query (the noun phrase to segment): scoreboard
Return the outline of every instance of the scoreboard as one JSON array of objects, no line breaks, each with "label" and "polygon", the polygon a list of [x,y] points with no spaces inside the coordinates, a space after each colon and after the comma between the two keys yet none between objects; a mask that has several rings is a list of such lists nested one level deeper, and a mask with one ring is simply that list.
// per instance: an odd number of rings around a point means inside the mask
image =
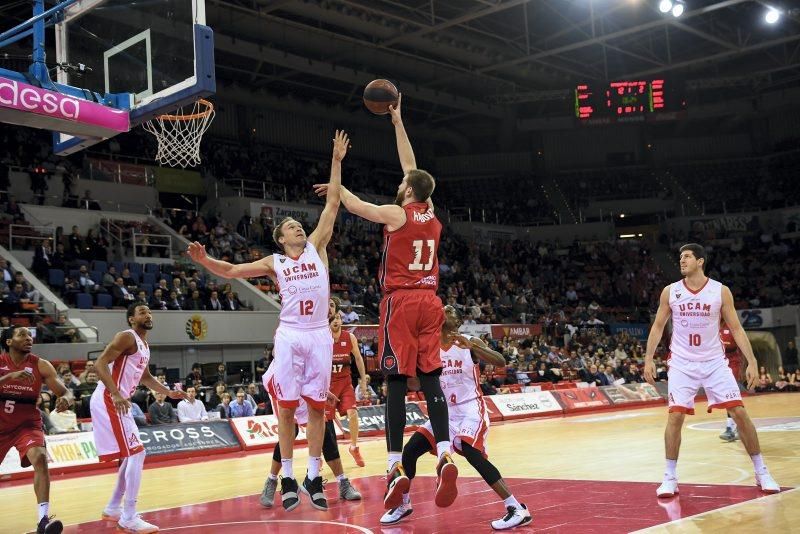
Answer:
[{"label": "scoreboard", "polygon": [[678,113],[685,110],[685,99],[679,89],[670,85],[662,78],[647,80],[625,80],[594,84],[581,84],[576,87],[574,103],[576,118],[585,121],[599,120],[603,122],[647,120],[649,115],[662,114],[664,119],[678,118]]}]

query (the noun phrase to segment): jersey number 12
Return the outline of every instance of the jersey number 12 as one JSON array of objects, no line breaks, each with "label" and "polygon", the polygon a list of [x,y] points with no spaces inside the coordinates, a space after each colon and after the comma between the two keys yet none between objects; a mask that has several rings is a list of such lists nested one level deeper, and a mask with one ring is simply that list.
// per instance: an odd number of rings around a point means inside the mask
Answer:
[{"label": "jersey number 12", "polygon": [[306,301],[299,301],[300,311],[300,316],[306,316],[313,314],[314,303],[311,299]]}]

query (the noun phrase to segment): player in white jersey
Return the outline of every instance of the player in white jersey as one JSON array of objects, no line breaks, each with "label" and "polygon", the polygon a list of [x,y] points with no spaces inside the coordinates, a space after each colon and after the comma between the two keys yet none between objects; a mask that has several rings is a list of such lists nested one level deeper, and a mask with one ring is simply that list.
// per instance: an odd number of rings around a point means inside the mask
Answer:
[{"label": "player in white jersey", "polygon": [[[479,338],[468,338],[457,333],[462,322],[459,312],[451,306],[444,306],[445,322],[442,328],[440,351],[443,369],[439,379],[448,404],[450,440],[454,449],[466,458],[475,469],[504,502],[506,513],[503,518],[491,522],[494,530],[504,530],[531,523],[532,517],[526,506],[520,503],[510,492],[496,467],[488,461],[487,446],[489,423],[488,413],[479,384],[479,359],[496,366],[503,366],[507,363],[502,355],[492,350]],[[409,481],[415,477],[417,460],[426,453],[436,454],[437,446],[429,420],[415,432],[403,449],[402,460],[403,469]],[[395,524],[413,512],[409,494],[406,490],[401,505],[386,512],[380,520],[382,525]]]},{"label": "player in white jersey", "polygon": [[116,521],[120,530],[135,534],[158,532],[158,527],[148,523],[135,513],[145,456],[144,447],[139,438],[139,431],[130,411],[131,403],[129,399],[140,383],[158,393],[162,393],[173,399],[181,399],[186,397],[184,392],[170,390],[155,379],[149,371],[150,350],[147,340],[147,332],[153,328],[151,311],[145,303],[135,303],[128,307],[126,316],[130,329],[117,333],[98,359],[94,367],[100,381],[90,400],[94,439],[100,461],[120,460],[118,479],[112,497],[102,513],[103,520]]},{"label": "player in white jersey", "polygon": [[[193,260],[216,275],[228,278],[247,278],[267,275],[279,286],[281,301],[280,323],[275,335],[272,365],[274,372],[270,386],[275,392],[279,406],[279,440],[282,457],[281,464],[283,475],[281,490],[284,510],[294,509],[299,501],[299,490],[310,496],[313,507],[325,510],[327,506],[320,474],[322,446],[325,426],[324,409],[329,386],[333,344],[328,325],[329,278],[326,248],[331,238],[340,202],[341,164],[349,146],[349,138],[344,131],[335,131],[330,179],[332,195],[328,195],[316,228],[308,237],[300,222],[288,217],[275,226],[273,240],[284,251],[254,262],[236,265],[208,257],[204,246],[197,242],[190,244],[188,252]],[[307,434],[309,454],[307,475],[300,489],[293,472],[293,452],[296,410],[301,397],[309,407]]]},{"label": "player in white jersey", "polygon": [[727,409],[737,424],[741,439],[754,465],[756,484],[766,493],[776,493],[781,489],[769,473],[762,457],[757,432],[744,407],[737,382],[727,362],[719,331],[721,320],[726,323],[747,361],[746,378],[749,389],[753,387],[757,378],[756,363],[750,342],[739,321],[730,289],[705,275],[706,256],[705,249],[700,245],[692,243],[680,248],[680,268],[683,279],[664,288],[661,294],[659,306],[647,343],[644,374],[647,381],[654,385],[656,373],[653,357],[668,319],[672,318],[672,330],[668,376],[669,414],[665,434],[666,471],[663,482],[657,490],[657,497],[671,497],[678,493],[676,467],[680,447],[682,427],[686,414],[694,414],[694,398],[699,388],[703,387],[708,400],[708,413],[714,408]]}]

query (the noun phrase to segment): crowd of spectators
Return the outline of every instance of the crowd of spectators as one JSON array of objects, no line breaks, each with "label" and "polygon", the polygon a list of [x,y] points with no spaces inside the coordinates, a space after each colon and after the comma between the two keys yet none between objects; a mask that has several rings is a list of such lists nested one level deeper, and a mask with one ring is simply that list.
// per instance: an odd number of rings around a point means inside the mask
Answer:
[{"label": "crowd of spectators", "polygon": [[617,199],[630,199],[659,196],[665,199],[669,193],[661,188],[652,171],[643,167],[613,167],[609,168],[577,170],[559,172],[556,177],[556,183],[567,201],[574,209],[586,208],[592,200]]}]

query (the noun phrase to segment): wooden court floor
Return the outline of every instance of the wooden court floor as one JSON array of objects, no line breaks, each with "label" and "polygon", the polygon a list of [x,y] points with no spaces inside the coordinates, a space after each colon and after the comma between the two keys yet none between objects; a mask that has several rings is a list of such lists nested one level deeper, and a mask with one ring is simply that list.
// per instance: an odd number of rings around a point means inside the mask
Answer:
[{"label": "wooden court floor", "polygon": [[[663,472],[663,431],[666,415],[666,407],[608,412],[493,425],[489,439],[489,455],[504,477],[511,479],[543,479],[586,481],[651,482],[644,491],[655,491]],[[145,469],[139,504],[141,511],[165,509],[260,493],[272,451],[218,459],[207,457],[200,462]],[[697,405],[697,415],[687,417],[678,469],[680,483],[748,486],[753,484],[752,464],[740,442],[724,443],[717,437],[723,427],[724,411],[706,415],[704,402]],[[787,532],[800,529],[800,490],[789,489],[780,494],[750,500],[649,528],[647,532]],[[747,398],[744,404],[761,429],[759,436],[767,464],[778,483],[787,488],[800,487],[800,394],[774,394]],[[114,484],[115,473],[66,478],[53,477],[50,510],[68,526],[97,520]],[[35,521],[35,498],[30,484],[14,485],[3,482],[0,486],[0,533],[16,533],[30,530]],[[340,447],[346,473],[358,486],[358,479],[384,474],[385,468],[385,442],[381,437],[362,441],[361,449],[367,463],[365,468],[356,468],[343,443]],[[420,460],[419,475],[429,474],[433,469],[433,456]],[[462,477],[478,476],[470,466],[457,458]],[[295,453],[297,473],[303,473],[306,459],[305,451]],[[322,477],[335,480],[326,466]]]}]

